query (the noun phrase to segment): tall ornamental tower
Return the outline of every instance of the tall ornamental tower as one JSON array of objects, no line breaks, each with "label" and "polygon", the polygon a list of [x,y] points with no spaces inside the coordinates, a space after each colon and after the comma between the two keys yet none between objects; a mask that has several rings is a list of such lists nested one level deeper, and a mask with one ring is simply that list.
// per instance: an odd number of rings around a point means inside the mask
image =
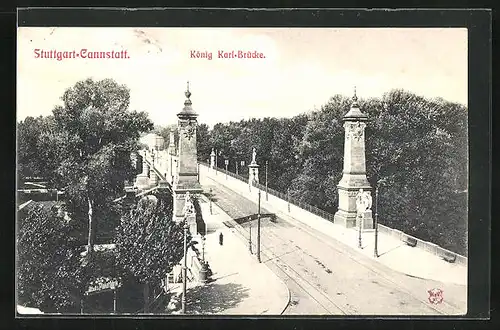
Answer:
[{"label": "tall ornamental tower", "polygon": [[[338,185],[339,203],[338,210],[334,216],[334,222],[344,225],[346,227],[353,227],[357,225],[356,196],[360,189],[370,192],[371,188],[366,175],[365,144],[365,129],[368,118],[365,114],[361,112],[357,101],[356,90],[354,90],[353,101],[349,112],[343,118],[345,133],[343,175]],[[364,214],[362,228],[365,229],[373,229],[373,220],[371,210],[369,210]]]},{"label": "tall ornamental tower", "polygon": [[[179,139],[178,144],[178,172],[175,178],[173,187],[174,195],[174,221],[182,221],[184,217],[184,212],[185,198],[187,191],[191,197],[202,192],[202,188],[198,180],[197,152],[196,141],[197,119],[198,114],[191,107],[192,103],[190,99],[191,93],[189,90],[189,81],[185,94],[186,98],[183,110],[177,114],[178,120]],[[195,220],[193,215],[193,219],[188,219],[188,224]]]}]

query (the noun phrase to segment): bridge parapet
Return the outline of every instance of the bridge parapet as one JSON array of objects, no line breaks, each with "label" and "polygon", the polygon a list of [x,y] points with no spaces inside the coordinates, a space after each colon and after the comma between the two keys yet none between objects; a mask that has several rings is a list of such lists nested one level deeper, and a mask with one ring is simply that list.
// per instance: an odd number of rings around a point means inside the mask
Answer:
[{"label": "bridge parapet", "polygon": [[[263,196],[262,204],[270,211],[293,215],[293,218],[304,223],[312,228],[325,233],[336,230],[333,219],[334,215],[309,204],[301,202],[273,189],[268,189],[269,196],[267,202]],[[235,174],[231,172],[227,172],[223,169],[210,169],[208,164],[204,162],[200,162],[200,181],[209,185],[211,180],[221,184],[244,196],[249,196],[252,200],[256,200],[257,196],[257,188],[264,192],[266,187],[261,184],[254,184],[253,189],[250,188],[246,178]],[[385,226],[379,224],[377,229],[381,232],[397,238],[402,241],[406,241],[408,237],[416,240],[415,246],[422,249],[447,261],[466,265],[468,261],[466,257],[445,249],[433,243],[421,240],[413,237],[395,229]]]}]

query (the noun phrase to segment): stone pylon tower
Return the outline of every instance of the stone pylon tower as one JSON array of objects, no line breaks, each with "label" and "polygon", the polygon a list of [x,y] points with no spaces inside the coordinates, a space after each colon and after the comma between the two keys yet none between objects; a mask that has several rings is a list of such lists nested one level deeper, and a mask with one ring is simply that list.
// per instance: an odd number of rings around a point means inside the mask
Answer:
[{"label": "stone pylon tower", "polygon": [[[189,86],[189,81],[186,93],[185,91],[186,99],[183,110],[177,114],[179,135],[178,146],[178,171],[173,185],[174,197],[174,205],[173,212],[175,221],[182,221],[184,216],[183,209],[184,209],[186,192],[190,192],[190,196],[198,194],[202,192],[201,186],[198,180],[198,173],[197,152],[196,141],[197,119],[198,114],[192,109],[191,104]],[[196,219],[188,219],[188,224]]]},{"label": "stone pylon tower", "polygon": [[[368,118],[365,114],[360,111],[355,90],[350,111],[343,117],[345,132],[343,175],[338,185],[339,203],[338,210],[334,217],[334,222],[344,225],[346,227],[352,227],[357,225],[356,196],[361,188],[364,191],[372,191],[366,176],[365,143],[365,129]],[[371,209],[364,214],[363,229],[373,229],[373,221]]]}]

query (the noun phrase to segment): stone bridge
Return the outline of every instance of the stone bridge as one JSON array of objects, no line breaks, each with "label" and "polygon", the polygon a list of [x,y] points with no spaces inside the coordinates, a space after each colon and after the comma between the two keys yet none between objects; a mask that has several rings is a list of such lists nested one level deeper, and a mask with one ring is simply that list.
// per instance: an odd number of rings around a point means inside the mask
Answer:
[{"label": "stone bridge", "polygon": [[[217,205],[225,214],[223,224],[249,245],[250,255],[254,250],[255,231],[258,227],[258,242],[264,263],[286,283],[291,293],[288,312],[293,314],[298,305],[297,314],[458,314],[466,312],[467,280],[467,258],[437,246],[373,222],[371,210],[371,188],[366,177],[364,128],[368,117],[360,111],[355,95],[350,111],[344,116],[345,139],[343,176],[338,185],[339,207],[335,215],[329,214],[310,205],[295,202],[282,193],[268,189],[259,183],[259,166],[255,148],[249,163],[249,177],[245,178],[216,167],[214,151],[209,163],[198,162],[196,146],[197,115],[192,108],[188,89],[183,110],[177,114],[179,137],[176,142],[172,131],[167,150],[146,149],[141,151],[143,170],[137,177],[134,191],[137,196],[159,189],[169,189],[174,197],[173,220],[186,221],[193,236],[197,240],[202,234],[196,220],[204,215],[185,213],[187,203],[193,200]],[[429,304],[427,293],[433,287],[447,292],[447,302],[437,306]],[[197,204],[196,211],[207,212],[207,204]],[[210,207],[210,218],[214,218]]]}]

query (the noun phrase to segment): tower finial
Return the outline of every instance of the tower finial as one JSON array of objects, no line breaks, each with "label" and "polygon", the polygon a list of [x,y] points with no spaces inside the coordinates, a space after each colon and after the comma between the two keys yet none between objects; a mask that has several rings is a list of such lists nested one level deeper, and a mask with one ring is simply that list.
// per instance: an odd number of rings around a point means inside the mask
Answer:
[{"label": "tower finial", "polygon": [[187,81],[187,89],[185,93],[185,96],[189,99],[191,95],[191,92],[189,90],[189,81]]},{"label": "tower finial", "polygon": [[356,86],[354,86],[354,92],[353,101],[357,101],[356,88]]}]

